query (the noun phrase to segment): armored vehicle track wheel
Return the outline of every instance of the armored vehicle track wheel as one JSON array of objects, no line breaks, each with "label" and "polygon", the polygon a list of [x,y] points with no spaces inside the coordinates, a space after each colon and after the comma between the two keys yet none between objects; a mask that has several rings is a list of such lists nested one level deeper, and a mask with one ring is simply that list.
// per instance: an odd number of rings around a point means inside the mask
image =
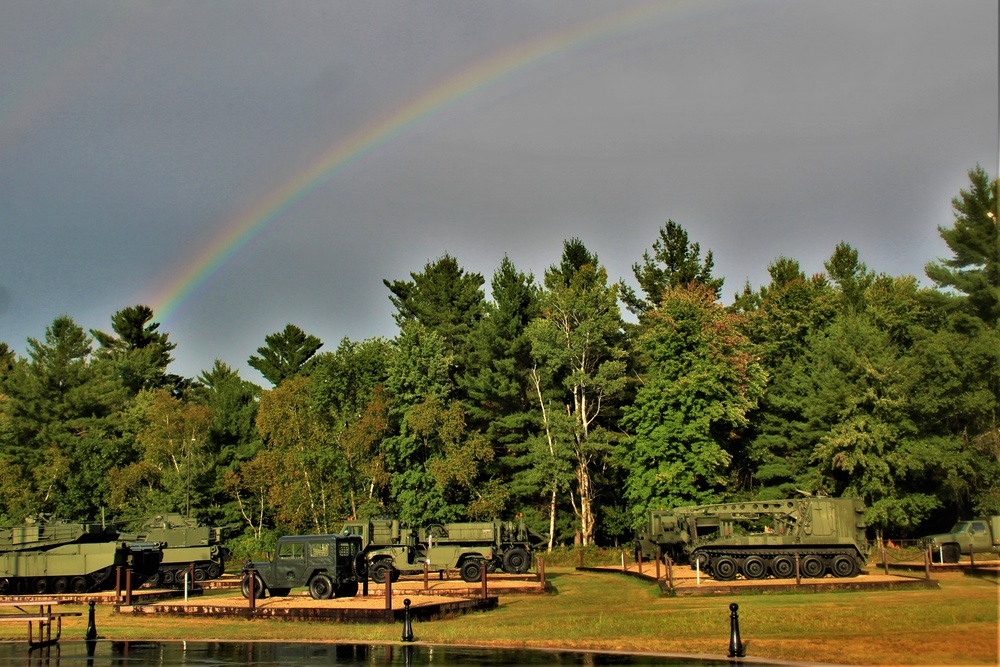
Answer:
[{"label": "armored vehicle track wheel", "polygon": [[831,570],[836,577],[846,578],[855,576],[858,573],[859,569],[856,559],[847,555],[842,554],[836,556],[833,560],[831,566]]},{"label": "armored vehicle track wheel", "polygon": [[69,579],[66,577],[58,577],[53,580],[52,585],[52,589],[54,594],[60,595],[65,594],[69,589]]},{"label": "armored vehicle track wheel", "polygon": [[333,596],[334,584],[330,577],[324,573],[318,573],[313,577],[309,583],[309,590],[310,594],[313,599],[322,600],[329,599]]},{"label": "armored vehicle track wheel", "polygon": [[795,573],[795,564],[794,560],[791,556],[783,555],[779,555],[774,558],[771,563],[771,569],[772,573],[775,578],[783,579],[792,577]]},{"label": "armored vehicle track wheel", "polygon": [[820,578],[824,576],[825,570],[825,566],[821,558],[815,555],[806,555],[801,561],[800,566],[802,575],[808,578]]},{"label": "armored vehicle track wheel", "polygon": [[734,580],[738,572],[738,567],[736,562],[731,556],[721,556],[713,561],[713,575],[716,579],[724,581]]},{"label": "armored vehicle track wheel", "polygon": [[79,576],[72,578],[70,582],[70,591],[75,594],[81,594],[87,591],[88,585],[86,578]]},{"label": "armored vehicle track wheel", "polygon": [[762,557],[755,555],[751,555],[744,560],[742,570],[745,577],[749,579],[764,579],[767,575],[767,565]]}]

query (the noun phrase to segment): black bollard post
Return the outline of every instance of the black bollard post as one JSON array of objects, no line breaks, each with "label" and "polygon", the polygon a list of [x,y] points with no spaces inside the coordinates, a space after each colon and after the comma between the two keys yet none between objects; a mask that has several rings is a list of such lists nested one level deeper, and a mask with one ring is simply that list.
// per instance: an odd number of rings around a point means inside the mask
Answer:
[{"label": "black bollard post", "polygon": [[731,630],[728,657],[733,658],[739,657],[740,658],[745,657],[745,648],[740,637],[738,613],[738,604],[733,603],[729,606],[731,613]]},{"label": "black bollard post", "polygon": [[411,602],[408,598],[403,601],[404,607],[404,616],[403,631],[401,640],[404,642],[414,642],[414,636],[412,628],[412,617],[410,608]]},{"label": "black bollard post", "polygon": [[89,601],[88,624],[85,636],[85,640],[94,640],[98,638],[95,621],[95,601]]}]

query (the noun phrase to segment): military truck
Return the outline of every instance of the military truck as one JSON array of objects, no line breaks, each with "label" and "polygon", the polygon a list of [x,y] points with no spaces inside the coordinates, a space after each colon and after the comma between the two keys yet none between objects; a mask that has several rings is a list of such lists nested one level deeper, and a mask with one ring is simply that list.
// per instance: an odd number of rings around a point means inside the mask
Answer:
[{"label": "military truck", "polygon": [[23,525],[0,528],[0,594],[81,593],[113,589],[116,583],[115,572],[118,566],[132,570],[132,585],[138,587],[157,571],[162,555],[158,544],[140,539],[136,535],[124,534],[104,523],[72,523],[41,516],[27,517]]},{"label": "military truck", "polygon": [[868,545],[865,533],[864,503],[859,499],[804,495],[797,498],[768,501],[754,501],[685,507],[665,511],[652,510],[646,528],[637,536],[636,549],[643,556],[655,558],[668,555],[677,563],[688,563],[717,580],[731,580],[740,574],[748,579],[787,578],[795,575],[797,570],[805,577],[820,578],[829,573],[837,577],[855,577],[867,561]]},{"label": "military truck", "polygon": [[921,542],[932,550],[932,558],[941,563],[958,563],[962,554],[987,553],[1000,554],[1000,515],[974,518],[956,523],[948,533],[927,536],[922,538]]},{"label": "military truck", "polygon": [[296,535],[279,537],[274,557],[272,561],[244,562],[241,586],[243,597],[250,599],[252,580],[254,598],[287,596],[292,588],[307,586],[311,597],[315,599],[328,599],[332,597],[351,597],[357,594],[358,584],[365,575],[365,562],[361,537],[340,534],[336,535]]},{"label": "military truck", "polygon": [[420,573],[426,563],[430,571],[458,570],[461,577],[468,582],[480,581],[483,567],[490,571],[501,569],[506,573],[521,574],[530,570],[532,549],[546,540],[526,527],[523,520],[461,523],[432,524],[423,528],[408,528],[395,518],[347,521],[343,532],[361,537],[365,546],[371,580],[383,584],[387,575],[394,581],[403,573]]},{"label": "military truck", "polygon": [[139,532],[148,541],[161,544],[163,555],[158,571],[151,576],[148,582],[151,586],[177,587],[183,585],[185,573],[193,567],[193,578],[195,582],[217,579],[224,572],[229,550],[221,544],[223,528],[200,525],[196,519],[186,518],[178,513],[167,513],[147,519]]}]

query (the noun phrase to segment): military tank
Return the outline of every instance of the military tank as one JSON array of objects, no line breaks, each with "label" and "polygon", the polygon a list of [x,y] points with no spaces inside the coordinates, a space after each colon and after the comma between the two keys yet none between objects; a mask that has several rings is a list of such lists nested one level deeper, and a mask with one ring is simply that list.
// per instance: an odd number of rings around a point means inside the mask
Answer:
[{"label": "military tank", "polygon": [[637,537],[636,547],[639,554],[654,558],[669,555],[677,563],[688,563],[713,578],[726,581],[741,575],[748,579],[789,578],[798,574],[808,578],[819,578],[831,574],[837,577],[857,576],[866,562],[869,548],[866,537],[865,508],[863,501],[855,498],[836,498],[805,494],[801,497],[781,500],[740,502],[651,511],[648,525]]},{"label": "military tank", "polygon": [[0,594],[49,594],[80,593],[113,589],[116,584],[116,567],[132,568],[132,586],[138,587],[157,571],[162,555],[159,545],[119,531],[102,523],[73,523],[37,516],[26,518],[24,525],[0,528]]},{"label": "military tank", "polygon": [[149,586],[183,587],[185,573],[190,571],[193,565],[193,581],[198,582],[219,578],[225,570],[225,563],[230,551],[222,545],[223,527],[202,526],[196,519],[186,518],[178,513],[167,513],[149,518],[139,532],[146,540],[161,544],[163,555],[159,568],[148,580]]}]

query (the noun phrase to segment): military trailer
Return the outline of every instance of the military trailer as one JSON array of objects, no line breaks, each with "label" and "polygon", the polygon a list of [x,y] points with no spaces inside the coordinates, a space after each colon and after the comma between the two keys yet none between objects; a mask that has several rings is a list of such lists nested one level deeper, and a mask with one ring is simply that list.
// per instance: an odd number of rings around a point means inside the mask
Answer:
[{"label": "military trailer", "polygon": [[859,499],[804,495],[798,498],[768,501],[753,501],[677,508],[672,510],[652,510],[646,528],[637,537],[637,553],[652,559],[668,555],[677,563],[688,563],[717,580],[731,580],[741,574],[748,579],[790,578],[798,572],[804,577],[819,578],[829,573],[837,577],[855,577],[867,561],[868,545],[865,532],[864,503]]},{"label": "military trailer", "polygon": [[383,584],[387,575],[394,581],[403,573],[421,573],[426,563],[429,571],[458,570],[461,577],[468,582],[480,581],[483,567],[490,571],[500,569],[507,573],[522,574],[530,570],[532,549],[545,540],[526,527],[523,521],[514,522],[508,521],[432,524],[424,528],[407,528],[396,519],[374,519],[346,522],[344,532],[363,538],[371,580]]},{"label": "military trailer", "polygon": [[254,598],[287,596],[292,588],[307,586],[311,597],[315,599],[328,599],[332,597],[352,597],[357,594],[359,583],[365,575],[365,561],[361,539],[356,536],[338,534],[334,535],[306,535],[284,536],[278,539],[273,560],[268,561],[244,563],[241,589],[244,597],[250,599],[252,581]]},{"label": "military trailer", "polygon": [[186,518],[178,513],[167,513],[148,519],[139,531],[147,541],[160,543],[164,554],[158,571],[151,576],[148,583],[152,586],[180,587],[184,582],[185,573],[190,572],[193,565],[193,578],[195,582],[217,579],[224,572],[229,550],[221,544],[223,528],[203,526],[195,519]]},{"label": "military trailer", "polygon": [[102,523],[73,523],[30,516],[23,525],[0,528],[0,594],[47,594],[81,593],[113,589],[116,582],[116,567],[130,568],[132,572],[132,585],[138,587],[157,571],[162,555],[158,544],[140,539],[136,536],[122,533]]},{"label": "military trailer", "polygon": [[977,553],[987,553],[1000,554],[1000,516],[990,516],[988,517],[978,517],[956,523],[947,533],[927,536],[922,538],[922,543],[931,550],[933,560],[943,563],[958,563],[961,555],[971,555]]}]

